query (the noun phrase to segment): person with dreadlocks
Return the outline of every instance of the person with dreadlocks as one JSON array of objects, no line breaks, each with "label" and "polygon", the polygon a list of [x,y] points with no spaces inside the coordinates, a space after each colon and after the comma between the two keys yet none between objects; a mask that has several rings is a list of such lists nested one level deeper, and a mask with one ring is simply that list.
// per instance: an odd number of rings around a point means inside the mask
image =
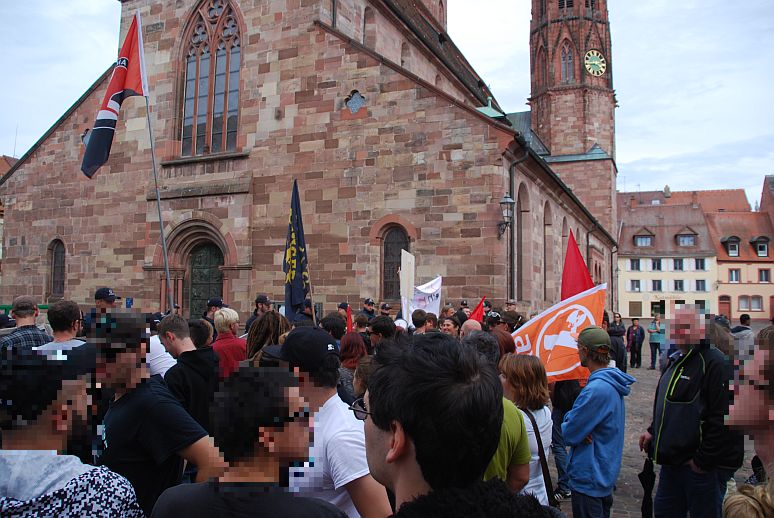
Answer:
[{"label": "person with dreadlocks", "polygon": [[270,310],[259,317],[251,327],[247,337],[247,359],[256,361],[256,357],[265,345],[275,345],[279,344],[279,337],[290,331],[291,326],[288,320],[278,312],[274,310]]}]

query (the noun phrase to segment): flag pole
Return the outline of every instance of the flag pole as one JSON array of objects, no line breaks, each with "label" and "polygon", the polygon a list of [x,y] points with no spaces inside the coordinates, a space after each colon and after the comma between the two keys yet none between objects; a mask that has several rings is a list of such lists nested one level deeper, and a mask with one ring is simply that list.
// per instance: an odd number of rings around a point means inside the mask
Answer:
[{"label": "flag pole", "polygon": [[170,275],[169,266],[168,254],[161,209],[159,184],[158,180],[156,159],[155,152],[155,146],[150,118],[149,97],[145,95],[147,125],[149,134],[151,150],[153,173],[155,186],[156,202],[158,214],[160,235],[163,252],[163,257],[165,274],[168,310],[174,312],[174,305]]}]

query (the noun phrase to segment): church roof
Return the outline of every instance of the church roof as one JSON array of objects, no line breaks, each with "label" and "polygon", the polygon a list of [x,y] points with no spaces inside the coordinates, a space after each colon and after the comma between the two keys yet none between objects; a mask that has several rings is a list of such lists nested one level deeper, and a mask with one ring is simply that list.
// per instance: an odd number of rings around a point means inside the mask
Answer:
[{"label": "church roof", "polygon": [[[494,97],[489,89],[445,31],[440,31],[428,20],[426,8],[417,0],[381,0],[414,34],[457,78],[480,102],[482,106],[487,106],[489,97]],[[502,111],[497,102],[493,99],[494,107]]]},{"label": "church roof", "polygon": [[537,135],[531,128],[531,111],[526,111],[507,114],[506,117],[516,131],[522,135],[529,146],[539,155],[545,157],[550,154],[550,152]]}]

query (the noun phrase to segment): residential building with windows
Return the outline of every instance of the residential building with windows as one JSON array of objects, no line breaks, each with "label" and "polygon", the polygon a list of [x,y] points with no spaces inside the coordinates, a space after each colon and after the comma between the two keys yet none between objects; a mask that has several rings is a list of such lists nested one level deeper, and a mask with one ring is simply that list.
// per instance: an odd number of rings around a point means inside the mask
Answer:
[{"label": "residential building with windows", "polygon": [[710,238],[704,212],[697,200],[702,195],[688,196],[679,196],[685,203],[673,204],[668,196],[665,203],[663,196],[653,197],[659,203],[638,203],[638,194],[618,193],[618,213],[620,217],[618,272],[618,285],[619,303],[617,309],[624,318],[649,318],[657,312],[670,319],[674,304],[690,303],[698,305],[712,312],[716,310],[717,300],[715,293],[716,265],[715,250]]},{"label": "residential building with windows", "polygon": [[[771,248],[774,237],[774,224],[772,220],[774,205],[761,203],[761,212],[731,212],[707,214],[707,220],[712,243],[716,250],[717,262],[717,296],[718,312],[727,316],[735,323],[742,313],[748,313],[753,320],[766,321],[774,317],[774,285],[772,285],[772,270],[774,270],[774,253]],[[764,183],[764,199],[774,191],[774,176],[769,176]]]}]

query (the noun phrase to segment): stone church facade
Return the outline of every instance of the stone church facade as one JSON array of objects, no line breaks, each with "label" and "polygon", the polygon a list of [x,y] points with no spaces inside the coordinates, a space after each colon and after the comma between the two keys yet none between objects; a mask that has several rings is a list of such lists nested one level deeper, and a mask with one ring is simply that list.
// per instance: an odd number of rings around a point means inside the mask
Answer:
[{"label": "stone church facade", "polygon": [[[504,114],[483,110],[492,95],[446,33],[446,5],[438,0],[123,0],[121,40],[136,10],[141,10],[165,235],[168,245],[174,299],[186,314],[198,314],[206,298],[219,295],[246,317],[257,292],[283,299],[282,264],[292,181],[299,180],[314,299],[330,309],[345,299],[358,307],[362,298],[397,299],[396,259],[404,247],[416,256],[418,283],[443,274],[445,300],[518,298],[524,311],[537,311],[558,301],[563,257],[569,231],[573,231],[596,281],[610,283],[610,305],[614,304],[615,225],[614,100],[610,70],[594,78],[583,69],[583,52],[592,44],[610,59],[606,1],[557,10],[557,0],[533,0],[533,17],[548,3],[546,15],[533,20],[532,114]],[[0,180],[0,192],[5,210],[2,300],[29,293],[44,302],[64,297],[88,305],[98,286],[109,286],[146,310],[164,309],[166,288],[144,102],[136,97],[124,102],[109,162],[90,181],[78,171],[84,148],[79,137],[92,125],[109,79],[109,69]],[[514,221],[499,237],[500,200],[507,193],[516,201]],[[555,76],[569,67],[560,50],[566,41],[572,41],[573,78]]]}]

